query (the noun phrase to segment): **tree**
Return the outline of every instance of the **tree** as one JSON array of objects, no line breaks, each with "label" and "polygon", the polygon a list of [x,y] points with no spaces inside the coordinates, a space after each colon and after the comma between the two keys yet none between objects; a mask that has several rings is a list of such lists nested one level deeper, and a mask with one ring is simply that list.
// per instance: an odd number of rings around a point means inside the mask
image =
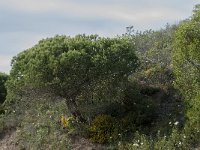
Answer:
[{"label": "tree", "polygon": [[33,47],[18,54],[12,61],[12,69],[10,73],[10,79],[8,83],[8,89],[11,91],[15,91],[25,86],[42,87],[48,88],[66,99],[67,106],[71,113],[81,121],[85,121],[79,109],[77,101],[81,97],[85,97],[84,101],[105,99],[109,100],[113,99],[117,99],[118,93],[123,90],[123,83],[128,80],[128,76],[138,67],[138,60],[135,54],[133,45],[126,37],[110,38],[102,38],[95,35],[88,36],[84,35],[79,35],[74,37],[58,36],[39,41],[39,43]]},{"label": "tree", "polygon": [[5,101],[7,93],[6,86],[5,88],[5,84],[8,79],[8,75],[4,74],[6,73],[1,73],[0,71],[0,104],[1,104]]},{"label": "tree", "polygon": [[176,33],[176,36],[174,44],[173,60],[173,64],[174,72],[176,76],[176,80],[175,84],[176,86],[181,92],[185,99],[187,104],[188,104],[188,116],[191,120],[191,118],[195,118],[196,121],[200,119],[199,117],[198,119],[199,113],[199,106],[200,106],[198,101],[200,101],[199,96],[200,98],[200,27],[200,8],[198,4],[194,9],[194,13],[192,17],[181,25],[178,29]]}]

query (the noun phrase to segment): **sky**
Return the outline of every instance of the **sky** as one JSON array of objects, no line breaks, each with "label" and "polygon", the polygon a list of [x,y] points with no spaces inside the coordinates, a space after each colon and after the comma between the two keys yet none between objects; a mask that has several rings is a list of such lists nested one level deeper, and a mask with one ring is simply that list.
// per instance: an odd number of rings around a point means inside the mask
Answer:
[{"label": "sky", "polygon": [[159,30],[160,28],[164,28],[167,23],[172,24],[178,23],[178,22],[191,16],[194,5],[200,3],[200,0],[0,0],[0,72],[10,73],[9,72],[11,68],[10,64],[12,57],[17,55],[18,53],[35,45],[39,40],[57,35],[66,35],[73,36],[77,34],[97,34],[101,36],[107,36],[112,37],[126,33],[126,26],[134,26],[134,30],[141,30],[150,29]]}]

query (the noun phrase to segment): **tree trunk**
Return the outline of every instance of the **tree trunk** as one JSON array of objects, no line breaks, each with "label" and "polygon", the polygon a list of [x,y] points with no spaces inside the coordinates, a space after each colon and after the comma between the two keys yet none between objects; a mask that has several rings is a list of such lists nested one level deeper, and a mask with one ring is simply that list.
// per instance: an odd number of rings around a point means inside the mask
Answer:
[{"label": "tree trunk", "polygon": [[67,98],[66,101],[66,103],[70,112],[73,116],[73,117],[77,119],[81,122],[85,123],[86,121],[84,117],[82,115],[76,103],[75,98]]}]

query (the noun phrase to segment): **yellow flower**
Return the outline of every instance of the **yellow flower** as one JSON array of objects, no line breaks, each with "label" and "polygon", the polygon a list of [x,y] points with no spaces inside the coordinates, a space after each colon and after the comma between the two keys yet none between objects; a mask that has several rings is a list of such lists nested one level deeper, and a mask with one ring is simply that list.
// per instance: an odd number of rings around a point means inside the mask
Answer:
[{"label": "yellow flower", "polygon": [[68,121],[66,117],[62,114],[61,116],[61,120],[60,120],[62,125],[64,126],[62,127],[67,127],[68,125]]}]

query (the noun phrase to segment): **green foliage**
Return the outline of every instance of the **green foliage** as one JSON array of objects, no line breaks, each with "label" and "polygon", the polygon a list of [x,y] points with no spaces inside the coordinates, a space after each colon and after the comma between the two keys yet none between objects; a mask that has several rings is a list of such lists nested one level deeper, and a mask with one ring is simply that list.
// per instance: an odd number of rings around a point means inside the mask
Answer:
[{"label": "green foliage", "polygon": [[99,115],[92,121],[90,126],[89,127],[89,135],[91,140],[98,143],[114,143],[121,140],[122,141],[124,141],[130,139],[134,132],[138,129],[145,133],[148,131],[144,131],[145,126],[143,125],[145,124],[139,124],[145,122],[145,120],[143,120],[139,117],[134,116],[133,113],[130,113],[125,116],[121,118],[116,118],[112,117],[109,115]]},{"label": "green foliage", "polygon": [[199,21],[200,19],[200,10],[199,12],[200,8],[200,4],[196,4],[198,5],[195,5],[193,12],[193,17],[192,15],[193,19],[194,20]]},{"label": "green foliage", "polygon": [[174,32],[176,31],[177,25],[171,25],[167,24],[165,28],[157,31],[149,30],[142,32],[136,32],[132,37],[136,45],[137,52],[142,60],[143,64],[144,62],[144,67],[156,64],[160,64],[162,66],[167,66],[171,63],[171,59],[172,43],[174,39]]},{"label": "green foliage", "polygon": [[115,126],[116,122],[114,118],[108,115],[100,115],[96,117],[92,122],[90,126],[90,136],[92,141],[100,143],[104,143],[112,140],[113,139],[115,140],[117,135],[115,135],[115,129],[116,131]]},{"label": "green foliage", "polygon": [[[123,139],[124,140],[130,139],[131,135],[132,136],[136,129],[141,131],[146,134],[146,133],[150,131],[151,126],[154,121],[156,121],[157,117],[156,111],[158,106],[154,100],[140,93],[140,86],[135,83],[129,83],[126,87],[123,93],[123,98],[121,103],[112,103],[108,106],[104,105],[102,107],[98,108],[90,105],[89,107],[95,108],[96,114],[94,113],[95,119],[92,121],[90,130],[91,134],[91,139],[94,141],[102,143],[115,141]],[[100,115],[100,116],[97,114],[107,114],[105,115]],[[159,90],[151,88],[153,89],[152,91],[157,90]],[[146,128],[145,130],[143,129]]]},{"label": "green foliage", "polygon": [[78,99],[87,102],[87,101],[111,100],[119,101],[121,91],[123,91],[123,85],[124,81],[127,81],[128,76],[138,67],[138,60],[135,53],[133,44],[126,37],[108,38],[101,38],[95,35],[88,36],[84,35],[78,35],[72,38],[64,36],[57,36],[43,40],[33,47],[27,50],[22,52],[12,59],[12,69],[10,73],[10,79],[7,85],[10,94],[18,92],[21,88],[26,86],[43,87],[50,89],[57,94],[65,98],[68,106],[72,114],[76,117],[81,114],[78,110]]},{"label": "green foliage", "polygon": [[[95,35],[88,36],[84,35],[79,35],[74,37],[58,36],[41,40],[38,44],[31,48],[18,54],[12,61],[12,68],[8,82],[6,83],[8,90],[7,100],[5,102],[5,114],[0,115],[0,132],[8,128],[17,127],[17,137],[16,141],[21,148],[28,149],[70,149],[70,136],[80,136],[89,137],[91,141],[103,144],[111,144],[121,150],[147,150],[151,149],[160,150],[170,149],[171,150],[187,150],[197,147],[200,140],[200,48],[200,5],[196,5],[191,18],[178,25],[168,26],[158,31],[149,30],[144,32],[137,32],[132,35],[114,38],[102,38]],[[189,120],[183,127],[184,120],[180,121],[184,117],[181,99],[172,86],[172,82],[178,88],[185,99],[187,106],[187,116]],[[8,75],[0,74],[0,96],[0,100],[4,101],[6,93],[5,82],[8,78]],[[174,43],[173,58],[173,66],[171,61],[172,43]],[[80,122],[80,117],[84,116],[87,122]],[[137,57],[139,57],[141,65],[138,69],[139,61]],[[171,72],[174,68],[174,74]]]},{"label": "green foliage", "polygon": [[139,133],[140,132],[136,132],[134,135],[134,138],[132,142],[124,145],[119,145],[119,149],[122,150],[148,150],[152,148],[151,144],[152,144],[147,136],[144,135]]},{"label": "green foliage", "polygon": [[178,25],[171,25],[167,24],[166,27],[157,31],[151,30],[147,30],[143,32],[136,32],[131,35],[131,38],[135,44],[136,48],[136,52],[141,62],[141,64],[137,71],[134,75],[133,77],[140,81],[146,82],[147,84],[151,84],[161,86],[167,86],[172,85],[172,83],[174,79],[172,72],[172,61],[171,57],[172,49],[172,44],[174,40],[175,31],[176,31]]},{"label": "green foliage", "polygon": [[159,137],[159,138],[154,144],[154,149],[157,150],[163,150],[167,149],[174,150],[185,150],[189,149],[185,136],[175,129],[174,129],[170,135],[169,136]]},{"label": "green foliage", "polygon": [[7,93],[7,92],[5,85],[6,81],[7,81],[9,76],[3,73],[0,73],[0,104],[1,104],[5,101]]},{"label": "green foliage", "polygon": [[131,134],[135,132],[135,128],[134,124],[129,121],[128,118],[115,118],[109,115],[97,115],[91,123],[89,127],[89,135],[91,140],[98,143],[115,143],[118,141],[126,140],[129,135],[129,139]]},{"label": "green foliage", "polygon": [[63,128],[60,122],[60,118],[61,114],[70,114],[66,110],[66,105],[64,99],[61,98],[52,94],[43,92],[43,93],[37,91],[33,89],[26,91],[23,95],[12,108],[13,111],[5,114],[4,117],[4,129],[8,129],[12,127],[16,129],[17,136],[14,142],[18,144],[18,146],[22,149],[70,149],[71,144],[68,135],[69,130]]},{"label": "green foliage", "polygon": [[77,121],[72,117],[67,117],[62,114],[60,120],[61,123],[64,128],[70,128],[75,125],[72,125]]},{"label": "green foliage", "polygon": [[160,90],[156,88],[147,87],[143,88],[135,83],[133,83],[128,85],[124,93],[123,105],[125,108],[125,114],[122,116],[128,119],[130,124],[134,124],[137,127],[142,127],[149,126],[152,122],[156,120],[157,114],[156,116],[156,111],[159,104],[158,104],[156,100],[148,96],[151,96],[149,95],[145,95],[148,93],[157,92]]},{"label": "green foliage", "polygon": [[183,23],[178,29],[176,33],[176,38],[174,43],[173,64],[174,72],[176,76],[175,86],[181,91],[181,93],[184,97],[187,104],[187,108],[188,112],[187,115],[189,117],[190,121],[192,121],[196,122],[198,119],[199,111],[198,109],[200,105],[199,104],[199,98],[200,92],[199,94],[200,88],[200,48],[199,50],[200,44],[200,27],[199,29],[200,21],[200,10],[198,4],[194,10],[194,14],[189,21]]},{"label": "green foliage", "polygon": [[188,129],[181,131],[180,131],[175,128],[174,127],[171,134],[162,136],[158,130],[158,132],[154,137],[145,135],[138,132],[137,131],[134,135],[134,140],[133,138],[132,142],[126,143],[124,143],[118,146],[119,149],[122,150],[147,150],[151,149],[156,150],[187,150],[194,149],[195,146],[198,146],[193,143],[190,143],[192,135],[191,134],[191,129],[188,128]]}]

